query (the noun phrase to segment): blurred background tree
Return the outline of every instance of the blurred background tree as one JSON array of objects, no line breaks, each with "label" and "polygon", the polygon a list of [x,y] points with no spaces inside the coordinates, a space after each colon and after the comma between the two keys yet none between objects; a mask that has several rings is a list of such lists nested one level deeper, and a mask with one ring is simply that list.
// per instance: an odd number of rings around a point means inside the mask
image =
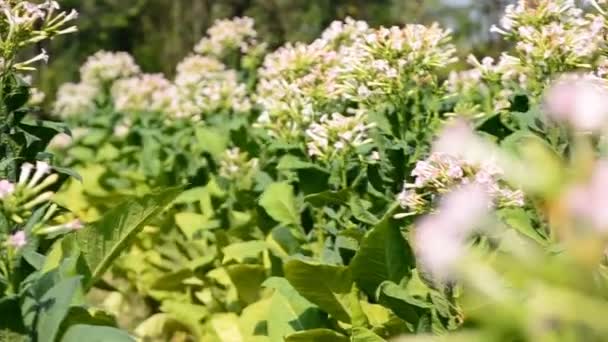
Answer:
[{"label": "blurred background tree", "polygon": [[80,13],[78,24],[80,31],[78,35],[58,39],[44,47],[50,51],[52,58],[48,66],[40,69],[38,76],[42,90],[49,94],[47,101],[51,101],[54,92],[60,84],[77,79],[78,67],[91,54],[99,50],[126,51],[131,52],[146,72],[161,72],[172,75],[176,63],[189,53],[215,19],[239,16],[250,16],[254,18],[262,39],[270,43],[271,48],[289,41],[312,41],[334,20],[349,16],[367,21],[374,26],[385,26],[408,23],[430,23],[436,21],[453,29],[460,52],[466,55],[470,52],[493,55],[492,51],[498,51],[500,42],[488,32],[490,25],[497,22],[505,5],[510,0],[60,0],[63,7],[77,9]]}]

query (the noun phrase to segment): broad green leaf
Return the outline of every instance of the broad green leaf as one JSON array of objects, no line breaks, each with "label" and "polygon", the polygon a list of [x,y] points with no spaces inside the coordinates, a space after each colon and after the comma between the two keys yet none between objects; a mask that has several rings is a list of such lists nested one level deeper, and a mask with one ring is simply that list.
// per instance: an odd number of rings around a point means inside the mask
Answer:
[{"label": "broad green leaf", "polygon": [[279,162],[277,168],[279,170],[286,170],[309,169],[318,169],[323,170],[316,164],[304,161],[295,156],[291,155],[284,155]]},{"label": "broad green leaf", "polygon": [[351,340],[353,342],[386,342],[383,338],[379,336],[372,331],[368,329],[360,327],[356,327],[352,329],[352,333]]},{"label": "broad green leaf", "polygon": [[175,214],[175,221],[177,225],[188,239],[191,240],[194,236],[197,231],[205,229],[205,223],[207,222],[207,218],[203,215],[195,213],[187,212],[183,212]]},{"label": "broad green leaf", "polygon": [[248,337],[246,342],[270,342],[269,338],[265,336],[267,321],[267,315],[268,315],[271,303],[271,298],[266,298],[248,306],[244,309],[239,317],[239,324],[241,332]]},{"label": "broad green leaf", "polygon": [[175,199],[174,203],[179,204],[190,203],[194,203],[200,201],[206,193],[207,192],[205,187],[198,187],[190,189],[184,191]]},{"label": "broad green leaf", "polygon": [[542,245],[545,246],[548,244],[547,240],[541,236],[541,235],[533,226],[530,218],[524,209],[518,208],[506,208],[498,211],[498,214],[504,222],[522,234]]},{"label": "broad green leaf", "polygon": [[262,284],[266,287],[276,289],[272,297],[267,319],[268,323],[268,334],[272,342],[276,341],[281,342],[288,335],[298,331],[322,327],[323,319],[323,315],[317,307],[299,294],[285,278],[272,277]]},{"label": "broad green leaf", "polygon": [[347,342],[351,341],[348,337],[341,334],[333,330],[327,329],[313,329],[300,332],[297,332],[286,337],[284,342]]},{"label": "broad green leaf", "polygon": [[258,259],[261,253],[268,248],[266,241],[246,241],[248,242],[235,243],[231,244],[223,249],[222,252],[224,254],[223,263],[226,263],[232,261],[236,261],[240,263],[244,262],[247,259]]},{"label": "broad green leaf", "polygon": [[398,316],[402,319],[413,324],[417,324],[422,313],[426,310],[432,308],[432,304],[413,297],[406,289],[394,283],[388,281],[381,284],[378,289],[378,299],[379,303],[389,308]]},{"label": "broad green leaf", "polygon": [[208,310],[206,306],[172,300],[164,300],[161,306],[161,311],[166,313],[189,328],[189,330],[198,336],[202,336],[202,320],[209,315]]},{"label": "broad green leaf", "polygon": [[414,260],[412,252],[408,244],[401,234],[399,223],[392,218],[392,209],[381,222],[373,228],[371,232],[366,236],[362,242],[359,250],[353,259],[350,265],[354,280],[360,288],[366,292],[368,296],[375,297],[376,289],[382,282],[388,280],[399,283],[401,279],[409,274],[414,264]]},{"label": "broad green leaf", "polygon": [[181,330],[187,331],[189,329],[166,313],[158,313],[149,317],[137,326],[134,331],[135,335],[144,340],[164,340],[168,339],[167,332],[173,332]]},{"label": "broad green leaf", "polygon": [[351,197],[348,203],[354,217],[358,220],[364,223],[371,225],[376,225],[379,223],[377,217],[376,217],[366,209],[363,203],[359,198],[355,197]]},{"label": "broad green leaf", "polygon": [[209,323],[211,329],[214,334],[218,339],[218,341],[227,342],[244,342],[246,341],[240,329],[237,315],[232,313],[225,313],[221,314],[217,314],[212,317]]},{"label": "broad green leaf", "polygon": [[226,270],[234,286],[236,287],[239,299],[245,303],[250,304],[258,300],[260,296],[261,285],[266,277],[266,271],[262,265],[240,264],[235,265],[226,266]]},{"label": "broad green leaf", "polygon": [[283,224],[300,224],[300,215],[296,205],[296,202],[294,194],[293,187],[287,183],[282,182],[280,183],[274,183],[269,186],[262,195],[259,201],[259,203],[274,220]]},{"label": "broad green leaf", "polygon": [[97,222],[80,231],[77,237],[84,257],[92,273],[86,284],[89,289],[103,274],[111,264],[131,243],[134,238],[144,227],[149,221],[165,209],[181,191],[181,188],[171,188],[161,192],[130,200],[112,209]]},{"label": "broad green leaf", "polygon": [[[68,330],[61,340],[61,342],[81,342],[85,341],[90,342],[131,342],[136,340],[124,331],[115,328],[91,325],[78,324],[71,327]],[[47,339],[40,340],[41,341],[52,341]]]},{"label": "broad green leaf", "polygon": [[329,205],[341,205],[347,202],[350,196],[350,190],[348,189],[338,191],[330,191],[330,190],[319,193],[311,194],[304,197],[304,200],[312,205],[317,207],[321,207]]},{"label": "broad green leaf", "polygon": [[209,128],[205,127],[197,127],[195,133],[197,139],[200,147],[203,151],[208,152],[215,158],[220,157],[225,151],[228,146],[228,135],[223,134],[216,129]]},{"label": "broad green leaf", "polygon": [[304,297],[339,320],[346,322],[350,322],[350,316],[348,308],[340,301],[339,294],[346,294],[350,292],[352,283],[352,277],[348,268],[343,266],[338,266],[318,264],[295,259],[288,262],[284,265],[285,277],[296,290]]},{"label": "broad green leaf", "polygon": [[[27,339],[26,335],[27,330],[20,314],[6,314],[9,313],[16,313],[20,312],[19,298],[17,296],[11,297],[5,295],[0,300],[0,311],[2,318],[0,321],[0,341],[18,341],[17,336],[23,336],[25,342]],[[13,335],[14,339],[3,338],[3,336],[8,336]]]},{"label": "broad green leaf", "polygon": [[41,297],[39,301],[40,305],[37,318],[36,330],[38,341],[54,341],[57,335],[61,323],[67,314],[81,284],[81,277],[74,277],[61,281],[55,285]]}]

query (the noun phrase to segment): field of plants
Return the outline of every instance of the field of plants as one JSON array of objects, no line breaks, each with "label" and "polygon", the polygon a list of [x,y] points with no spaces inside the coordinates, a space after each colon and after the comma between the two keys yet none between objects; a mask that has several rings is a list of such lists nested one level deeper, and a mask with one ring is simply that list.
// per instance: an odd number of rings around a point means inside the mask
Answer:
[{"label": "field of plants", "polygon": [[490,30],[506,49],[493,56],[466,55],[454,41],[452,32],[438,24],[379,27],[349,17],[331,23],[315,40],[289,43],[277,47],[261,38],[253,18],[241,16],[217,20],[170,75],[146,72],[128,52],[102,50],[88,57],[75,81],[61,85],[55,94],[42,94],[32,75],[52,57],[40,46],[58,36],[65,40],[78,30],[78,13],[53,1],[0,0],[0,341],[64,342],[163,341],[243,342],[608,341],[608,167],[608,0],[520,0],[504,7],[503,16]]}]

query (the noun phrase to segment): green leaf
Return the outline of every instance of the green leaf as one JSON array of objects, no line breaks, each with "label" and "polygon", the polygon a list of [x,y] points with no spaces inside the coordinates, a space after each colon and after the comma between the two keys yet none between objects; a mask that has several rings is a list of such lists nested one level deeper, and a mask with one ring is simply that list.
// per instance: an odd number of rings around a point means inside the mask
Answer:
[{"label": "green leaf", "polygon": [[241,332],[247,337],[247,342],[271,342],[267,334],[267,324],[266,317],[269,311],[271,302],[271,298],[266,298],[247,306],[242,312],[239,317],[239,324]]},{"label": "green leaf", "polygon": [[394,283],[388,281],[383,283],[382,283],[378,289],[378,299],[379,303],[389,308],[398,316],[402,319],[415,325],[417,325],[421,315],[423,314],[425,310],[432,308],[432,304],[416,298],[409,294],[407,290]]},{"label": "green leaf", "polygon": [[19,301],[18,297],[11,297],[4,295],[0,300],[0,311],[2,314],[2,319],[0,319],[0,341],[14,341],[11,339],[2,339],[3,334],[10,335],[25,335],[27,331],[21,316],[20,311]]},{"label": "green leaf", "polygon": [[[80,342],[84,341],[91,342],[131,342],[136,340],[130,336],[124,331],[115,328],[91,325],[78,324],[70,327],[60,342]],[[47,339],[39,340],[40,341],[52,341]]]},{"label": "green leaf", "polygon": [[317,207],[321,207],[329,205],[340,205],[345,204],[348,200],[350,196],[350,190],[348,189],[337,191],[332,191],[330,190],[319,193],[311,194],[304,197],[304,200],[312,205]]},{"label": "green leaf", "polygon": [[195,135],[197,139],[202,150],[209,153],[215,158],[219,158],[225,151],[228,146],[228,135],[222,133],[218,130],[205,127],[197,127],[195,131]]},{"label": "green leaf", "polygon": [[175,214],[175,221],[177,225],[188,239],[192,239],[197,231],[205,229],[206,225],[207,219],[206,217],[200,214],[188,212],[183,212]]},{"label": "green leaf", "polygon": [[188,327],[188,329],[198,336],[202,334],[201,324],[204,318],[208,316],[208,309],[206,306],[172,300],[164,300],[161,306],[161,312],[165,312],[178,321]]},{"label": "green leaf", "polygon": [[316,164],[304,161],[295,156],[291,155],[286,155],[282,157],[277,166],[277,170],[287,170],[310,169],[318,169],[324,171],[321,167]]},{"label": "green leaf", "polygon": [[240,328],[237,315],[232,313],[224,313],[222,314],[217,314],[213,316],[209,323],[210,327],[214,333],[217,337],[219,341],[241,342],[245,342],[245,338],[240,330]]},{"label": "green leaf", "polygon": [[364,239],[359,250],[353,259],[350,265],[352,272],[353,278],[359,287],[366,292],[368,296],[374,297],[378,286],[384,281],[389,280],[398,283],[411,272],[411,269],[414,265],[414,259],[410,247],[401,234],[398,221],[394,220],[392,216],[393,209],[383,219],[378,225],[376,225],[372,230]]},{"label": "green leaf", "polygon": [[238,264],[226,267],[226,270],[232,282],[236,288],[240,300],[247,304],[250,304],[258,300],[260,296],[261,285],[266,277],[266,272],[263,266],[259,265]]},{"label": "green leaf", "polygon": [[346,322],[350,322],[350,316],[349,311],[345,305],[341,302],[338,295],[351,292],[352,279],[350,271],[347,267],[311,263],[295,259],[288,262],[284,265],[285,277],[296,290],[304,297],[339,320]]},{"label": "green leaf", "polygon": [[529,238],[544,246],[548,245],[548,242],[533,226],[530,218],[524,209],[518,208],[506,208],[498,211],[498,214],[503,221],[508,225]]},{"label": "green leaf", "polygon": [[268,333],[270,340],[279,342],[284,341],[285,336],[298,331],[322,327],[323,323],[323,314],[317,307],[305,298],[301,296],[287,280],[283,278],[273,277],[265,281],[263,286],[275,289],[275,292],[272,297],[270,308],[268,312]]},{"label": "green leaf", "polygon": [[375,334],[375,333],[368,329],[360,327],[356,327],[352,329],[352,334],[351,341],[354,342],[385,342],[385,340],[381,337]]},{"label": "green leaf", "polygon": [[283,224],[300,224],[300,216],[296,204],[293,188],[292,186],[285,182],[275,183],[270,185],[261,196],[259,203],[274,220]]},{"label": "green leaf", "polygon": [[248,259],[254,259],[258,258],[261,253],[268,248],[266,241],[246,241],[248,242],[234,243],[228,246],[221,251],[224,253],[223,264],[233,260],[241,263]]},{"label": "green leaf", "polygon": [[178,204],[182,204],[193,203],[200,201],[207,192],[206,188],[204,187],[195,187],[197,188],[192,188],[184,191],[175,199],[174,203]]},{"label": "green leaf", "polygon": [[81,277],[73,277],[62,281],[56,284],[43,295],[38,302],[39,310],[37,318],[36,330],[38,341],[54,341],[59,330],[60,325],[69,310],[71,304],[81,284]]},{"label": "green leaf", "polygon": [[327,329],[313,329],[308,331],[297,332],[286,337],[284,342],[348,342],[351,340],[347,337],[333,330]]},{"label": "green leaf", "polygon": [[133,239],[144,227],[147,223],[166,208],[181,192],[181,188],[171,188],[166,190],[139,198],[132,199],[112,209],[97,222],[80,231],[77,237],[84,257],[89,268],[92,272],[91,278],[86,282],[86,288],[90,288],[103,274],[111,264],[131,243]]}]

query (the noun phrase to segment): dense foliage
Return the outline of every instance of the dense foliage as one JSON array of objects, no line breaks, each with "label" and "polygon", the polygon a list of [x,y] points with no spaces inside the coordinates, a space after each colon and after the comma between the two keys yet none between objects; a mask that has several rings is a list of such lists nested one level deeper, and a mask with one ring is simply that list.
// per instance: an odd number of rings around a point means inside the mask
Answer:
[{"label": "dense foliage", "polygon": [[[38,96],[15,74],[46,55],[16,63],[16,47],[71,30],[52,26],[75,15],[56,11],[54,1],[38,5],[17,1],[0,2],[16,19],[34,15],[26,24],[7,16],[3,37],[3,129],[0,191],[3,245],[0,279],[0,327],[3,335],[35,340],[74,340],[97,335],[100,340],[187,341],[604,341],[608,336],[602,317],[608,312],[606,258],[608,167],[606,163],[608,116],[608,5],[606,1],[522,0],[506,7],[504,17],[490,30],[504,39],[506,49],[498,58],[470,56],[463,61],[450,31],[437,24],[378,27],[350,18],[333,22],[313,41],[287,43],[275,49],[247,15],[216,21],[170,74],[149,74],[126,52],[98,51],[81,66],[78,81],[62,85],[55,96],[52,113],[72,130],[54,135],[63,124],[23,121]],[[51,160],[56,171],[72,175],[63,185],[50,168]],[[24,24],[24,34],[13,33]]]},{"label": "dense foliage", "polygon": [[104,215],[99,222],[86,226],[71,213],[57,204],[53,199],[56,190],[65,179],[61,175],[78,177],[71,170],[51,165],[54,156],[43,150],[57,133],[69,131],[64,124],[39,120],[31,113],[37,111],[35,104],[39,98],[38,91],[28,85],[29,72],[33,71],[38,63],[49,59],[45,51],[30,59],[23,60],[19,57],[22,50],[32,45],[59,35],[73,33],[77,28],[70,25],[77,15],[75,11],[63,12],[55,1],[48,1],[38,4],[25,1],[0,1],[3,14],[0,20],[0,115],[1,119],[0,138],[0,246],[0,341],[77,341],[92,334],[101,340],[133,341],[127,333],[116,328],[116,322],[110,314],[87,306],[83,297],[94,286],[116,258],[128,245],[130,237],[143,229],[143,225],[172,201],[179,194],[179,189],[168,189],[157,195],[149,195],[118,206]]}]

